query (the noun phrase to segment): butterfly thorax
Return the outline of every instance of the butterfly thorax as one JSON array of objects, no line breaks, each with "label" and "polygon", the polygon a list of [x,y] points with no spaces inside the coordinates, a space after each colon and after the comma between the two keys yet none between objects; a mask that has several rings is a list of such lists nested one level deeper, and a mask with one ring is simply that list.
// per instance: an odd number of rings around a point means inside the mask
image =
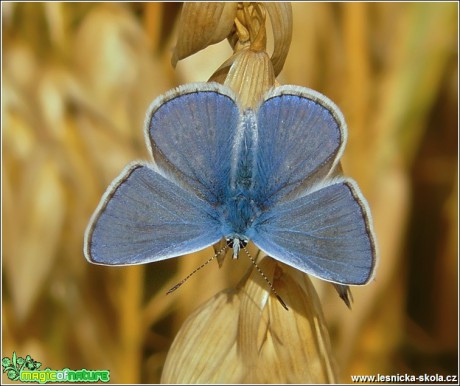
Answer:
[{"label": "butterfly thorax", "polygon": [[248,231],[260,212],[255,202],[250,195],[248,190],[244,189],[236,189],[227,199],[225,203],[222,207],[223,231],[225,238],[230,239],[248,240]]}]

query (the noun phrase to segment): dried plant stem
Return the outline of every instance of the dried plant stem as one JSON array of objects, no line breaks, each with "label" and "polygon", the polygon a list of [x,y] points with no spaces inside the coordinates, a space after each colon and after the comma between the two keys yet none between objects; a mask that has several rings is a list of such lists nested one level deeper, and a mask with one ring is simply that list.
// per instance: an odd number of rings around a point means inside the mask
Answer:
[{"label": "dried plant stem", "polygon": [[142,309],[143,286],[144,280],[144,267],[142,265],[123,268],[119,285],[118,296],[120,303],[117,309],[118,314],[120,337],[120,348],[117,352],[118,357],[116,361],[117,365],[116,370],[118,373],[118,382],[123,383],[136,383],[140,382],[140,378],[142,361],[142,345],[144,333],[141,309]]}]

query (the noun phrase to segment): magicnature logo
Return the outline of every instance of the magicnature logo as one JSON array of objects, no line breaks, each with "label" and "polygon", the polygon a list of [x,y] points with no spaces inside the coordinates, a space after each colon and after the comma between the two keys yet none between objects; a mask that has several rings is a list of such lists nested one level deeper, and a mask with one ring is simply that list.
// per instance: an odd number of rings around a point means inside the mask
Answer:
[{"label": "magicnature logo", "polygon": [[13,352],[12,358],[7,357],[3,357],[2,360],[3,373],[7,373],[7,376],[10,380],[24,382],[31,382],[43,384],[50,382],[92,382],[109,382],[110,378],[110,370],[88,370],[84,369],[78,370],[71,370],[67,368],[60,370],[53,370],[49,368],[42,370],[40,370],[42,363],[34,360],[29,354],[25,358],[16,356],[16,352]]}]

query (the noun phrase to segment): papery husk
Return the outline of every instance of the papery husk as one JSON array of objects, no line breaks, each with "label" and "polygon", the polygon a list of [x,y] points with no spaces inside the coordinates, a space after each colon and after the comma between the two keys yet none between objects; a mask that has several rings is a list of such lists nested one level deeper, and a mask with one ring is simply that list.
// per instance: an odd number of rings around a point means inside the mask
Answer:
[{"label": "papery husk", "polygon": [[[237,10],[244,13],[242,7],[254,7],[254,4],[261,8],[259,12],[265,16],[265,10],[269,15],[271,23],[273,36],[273,52],[270,59],[272,62],[275,76],[278,76],[283,67],[289,50],[292,37],[293,24],[292,9],[291,4],[286,2],[263,2],[259,3],[245,3]],[[242,49],[250,47],[258,46],[261,41],[266,41],[265,22],[265,18],[259,28],[263,28],[263,33],[258,36],[251,36],[250,32],[245,30],[252,27],[252,29],[259,27],[261,21],[256,15],[253,20],[243,17],[240,23],[238,18],[234,21],[238,25],[236,29],[229,37],[229,43],[236,52]]]},{"label": "papery husk", "polygon": [[[271,57],[273,77],[278,76],[284,65],[289,49],[292,37],[292,9],[290,3],[280,3],[276,2],[266,3],[228,3],[185,3],[181,15],[177,42],[171,59],[172,65],[176,66],[178,61],[187,57],[209,46],[228,38],[230,44],[236,52],[250,48],[256,51],[265,51],[266,39],[265,15],[260,21],[256,15],[241,22],[236,18],[237,10],[241,13],[244,7],[256,7],[264,15],[264,10],[269,14],[273,35],[273,52]],[[229,67],[233,63],[233,59],[229,59],[216,73],[222,72],[222,68]],[[248,30],[245,35],[246,27],[252,30],[255,35],[251,35]],[[218,81],[215,73],[213,81]],[[235,28],[237,23],[240,28]]]},{"label": "papery husk", "polygon": [[225,39],[230,33],[233,27],[237,7],[237,3],[229,2],[188,2],[184,3],[179,23],[179,30],[177,42],[173,52],[172,60],[171,61],[174,68],[178,61],[187,57],[211,45],[219,42]]},{"label": "papery husk", "polygon": [[263,94],[270,89],[274,85],[275,79],[273,68],[267,53],[263,51],[259,52],[252,51],[251,49],[245,49],[239,53],[230,69],[224,84],[233,89],[239,97],[240,102],[243,108],[256,107],[260,102]]},{"label": "papery husk", "polygon": [[263,4],[269,15],[271,22],[273,31],[274,43],[274,50],[271,59],[275,75],[278,76],[283,67],[289,50],[292,37],[292,28],[293,24],[292,9],[290,2],[268,2]]},{"label": "papery husk", "polygon": [[236,290],[221,292],[201,307],[188,318],[177,335],[168,354],[162,377],[162,383],[330,383],[335,381],[335,376],[328,334],[317,295],[307,276],[270,258],[264,258],[259,266],[290,309],[286,311],[271,291],[267,282],[257,270],[253,269]]},{"label": "papery husk", "polygon": [[255,269],[243,288],[239,321],[239,353],[246,369],[244,383],[333,383],[336,379],[328,332],[322,312],[320,301],[308,276],[292,268],[267,257],[259,264],[263,272],[273,274],[273,286],[290,309],[285,310],[275,296],[271,293],[265,281]]},{"label": "papery husk", "polygon": [[190,315],[175,338],[167,356],[160,383],[227,383],[238,382],[242,377],[242,367],[238,360],[236,338],[238,327],[237,320],[238,310],[240,306],[240,300],[235,291],[227,290],[219,293]]},{"label": "papery husk", "polygon": [[275,82],[275,76],[272,64],[268,55],[265,51],[255,51],[249,48],[237,52],[218,69],[209,80],[222,83],[231,88],[238,95],[240,104],[244,108],[254,108],[259,104],[264,93],[274,86]]}]

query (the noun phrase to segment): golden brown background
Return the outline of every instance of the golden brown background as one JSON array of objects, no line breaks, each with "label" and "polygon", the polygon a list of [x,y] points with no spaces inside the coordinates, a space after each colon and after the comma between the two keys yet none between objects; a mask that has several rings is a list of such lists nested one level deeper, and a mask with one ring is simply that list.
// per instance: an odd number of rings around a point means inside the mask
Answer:
[{"label": "golden brown background", "polygon": [[[172,295],[165,296],[164,292],[212,254],[211,249],[183,258],[136,267],[113,268],[90,265],[82,255],[84,229],[105,188],[129,161],[148,158],[143,137],[143,116],[152,99],[178,84],[207,80],[232,51],[225,41],[180,62],[174,71],[170,61],[181,3],[2,3],[3,52],[2,107],[2,356],[28,355],[53,369],[110,369],[112,382],[158,382],[166,353],[180,325],[195,308],[223,288],[236,285],[247,266],[245,261],[227,261],[219,271],[217,264],[207,267]],[[330,285],[315,281],[322,301],[342,382],[350,382],[350,374],[458,374],[458,157],[458,37],[458,4],[445,3],[293,3],[294,29],[290,52],[278,82],[311,87],[327,95],[340,106],[349,125],[349,141],[343,160],[344,173],[357,180],[371,206],[382,257],[375,282],[354,290],[353,311],[347,309]]]}]

